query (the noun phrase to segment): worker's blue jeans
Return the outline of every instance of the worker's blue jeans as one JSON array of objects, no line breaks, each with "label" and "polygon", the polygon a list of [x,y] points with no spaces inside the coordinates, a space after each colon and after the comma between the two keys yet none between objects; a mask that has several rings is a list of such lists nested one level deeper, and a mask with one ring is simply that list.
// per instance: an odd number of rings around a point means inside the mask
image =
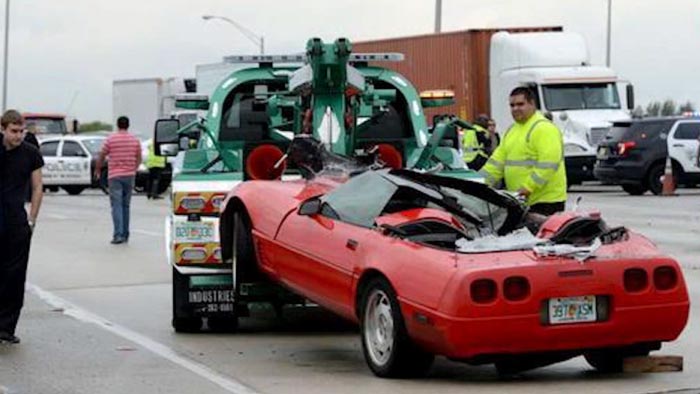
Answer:
[{"label": "worker's blue jeans", "polygon": [[109,191],[113,223],[113,239],[129,240],[129,234],[130,201],[134,183],[134,176],[128,176],[124,177],[117,177],[109,179]]}]

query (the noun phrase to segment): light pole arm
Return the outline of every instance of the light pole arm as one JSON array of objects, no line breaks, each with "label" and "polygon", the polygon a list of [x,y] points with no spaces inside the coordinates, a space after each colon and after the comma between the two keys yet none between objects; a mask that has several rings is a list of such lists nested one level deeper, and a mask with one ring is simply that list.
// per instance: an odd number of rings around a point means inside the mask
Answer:
[{"label": "light pole arm", "polygon": [[205,20],[215,19],[219,19],[224,21],[232,25],[244,35],[248,39],[255,44],[259,46],[261,55],[265,54],[264,53],[264,38],[255,34],[251,31],[228,17],[211,15],[205,15],[201,17]]}]

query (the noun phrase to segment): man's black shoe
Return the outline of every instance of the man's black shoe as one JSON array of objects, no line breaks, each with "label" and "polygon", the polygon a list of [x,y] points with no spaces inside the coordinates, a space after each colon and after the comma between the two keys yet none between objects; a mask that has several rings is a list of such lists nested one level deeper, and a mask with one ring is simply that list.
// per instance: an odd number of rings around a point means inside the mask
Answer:
[{"label": "man's black shoe", "polygon": [[0,344],[19,344],[20,342],[20,338],[14,335],[8,333],[2,332],[0,332]]},{"label": "man's black shoe", "polygon": [[113,244],[120,244],[124,242],[125,241],[121,238],[116,238],[112,239],[110,243]]}]

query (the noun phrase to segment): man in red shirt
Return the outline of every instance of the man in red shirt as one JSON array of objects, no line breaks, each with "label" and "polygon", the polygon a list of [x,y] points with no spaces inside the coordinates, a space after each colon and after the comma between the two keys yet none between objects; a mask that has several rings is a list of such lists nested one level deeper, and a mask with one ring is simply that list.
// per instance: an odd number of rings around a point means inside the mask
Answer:
[{"label": "man in red shirt", "polygon": [[102,166],[107,156],[109,157],[108,166],[108,181],[113,223],[114,229],[111,244],[119,244],[128,242],[129,234],[130,201],[137,169],[142,160],[140,143],[137,138],[128,132],[129,124],[129,118],[122,116],[117,119],[118,131],[110,135],[103,145],[96,163],[94,176],[98,180],[101,173]]}]

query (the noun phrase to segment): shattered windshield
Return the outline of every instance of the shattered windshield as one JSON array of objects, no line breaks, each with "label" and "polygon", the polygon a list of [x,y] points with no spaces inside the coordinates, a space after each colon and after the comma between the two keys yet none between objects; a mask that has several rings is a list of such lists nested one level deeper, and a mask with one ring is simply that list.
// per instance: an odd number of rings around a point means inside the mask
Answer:
[{"label": "shattered windshield", "polygon": [[368,171],[353,178],[325,196],[323,200],[342,221],[365,227],[373,227],[376,216],[379,216],[398,187],[374,171]]},{"label": "shattered windshield", "polygon": [[445,195],[455,198],[458,204],[473,215],[477,217],[494,232],[498,229],[502,227],[508,217],[508,209],[502,206],[496,205],[476,196],[464,193],[459,190],[447,187],[441,187],[440,190]]},{"label": "shattered windshield", "polygon": [[[325,212],[330,216],[349,223],[367,227],[374,227],[376,218],[382,215],[418,208],[438,208],[450,213],[467,228],[473,230],[468,232],[485,235],[512,230],[513,220],[509,221],[510,215],[517,216],[522,210],[512,210],[512,206],[506,203],[507,198],[484,185],[460,181],[443,179],[433,176],[420,175],[407,171],[366,171],[343,184],[324,197]],[[467,187],[474,187],[473,193],[468,192]]]}]

